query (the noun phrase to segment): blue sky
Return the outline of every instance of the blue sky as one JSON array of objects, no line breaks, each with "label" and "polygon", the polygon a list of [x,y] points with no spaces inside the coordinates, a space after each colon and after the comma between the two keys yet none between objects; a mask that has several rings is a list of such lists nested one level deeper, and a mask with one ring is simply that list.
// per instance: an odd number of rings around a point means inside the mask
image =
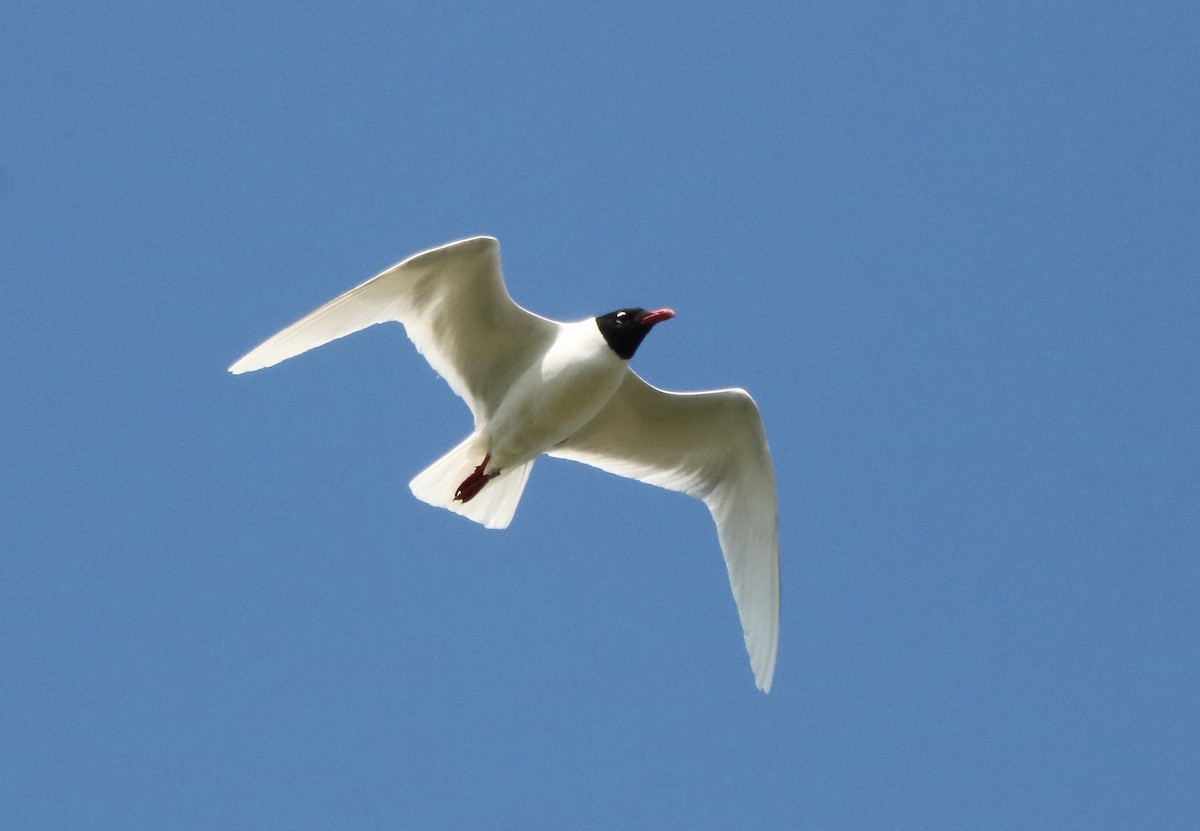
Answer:
[{"label": "blue sky", "polygon": [[[609,4],[119,4],[11,2],[0,15],[0,240],[5,318],[0,328],[0,812],[7,828],[1193,828],[1200,824],[1200,452],[1200,283],[1200,105],[1195,4]],[[574,320],[629,304],[677,309],[634,359],[648,381],[677,390],[743,385],[761,405],[779,475],[784,626],[774,692],[755,691],[710,519],[699,502],[561,461],[539,461],[512,527],[493,533],[412,499],[406,482],[469,431],[469,415],[394,327],[379,327],[261,373],[232,378],[224,368],[283,325],[408,254],[480,232],[500,238],[510,292],[545,316]]]}]

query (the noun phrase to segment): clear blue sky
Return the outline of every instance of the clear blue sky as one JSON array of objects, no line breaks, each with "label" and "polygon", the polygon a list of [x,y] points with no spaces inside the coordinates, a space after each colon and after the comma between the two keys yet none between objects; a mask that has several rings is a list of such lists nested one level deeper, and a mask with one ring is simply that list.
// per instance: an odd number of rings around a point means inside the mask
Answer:
[{"label": "clear blue sky", "polygon": [[[5,829],[734,828],[1194,828],[1200,826],[1200,208],[1200,13],[1194,3],[810,4],[279,4],[17,3],[0,11],[0,413],[0,811]],[[780,481],[784,631],[773,693],[755,691],[712,525],[701,503],[562,461],[539,462],[511,529],[493,533],[412,499],[406,482],[469,430],[469,414],[394,327],[379,327],[261,373],[232,378],[228,364],[294,318],[412,252],[476,233],[500,237],[510,293],[538,313],[574,320],[629,304],[677,309],[634,359],[648,381],[677,390],[745,386],[763,410]]]}]

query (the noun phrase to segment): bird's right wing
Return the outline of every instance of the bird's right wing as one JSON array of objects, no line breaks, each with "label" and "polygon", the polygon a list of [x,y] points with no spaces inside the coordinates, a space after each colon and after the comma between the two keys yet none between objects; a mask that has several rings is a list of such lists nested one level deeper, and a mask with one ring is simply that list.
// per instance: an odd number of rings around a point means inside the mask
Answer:
[{"label": "bird's right wing", "polygon": [[468,403],[478,423],[492,414],[503,393],[522,370],[553,340],[557,324],[519,307],[510,297],[503,282],[498,241],[489,237],[477,237],[448,244],[414,255],[335,299],[268,339],[230,367],[229,371],[238,374],[264,368],[380,322],[397,321],[403,324],[410,339],[439,375]]},{"label": "bird's right wing", "polygon": [[764,429],[756,404],[743,389],[690,393],[675,393],[656,389],[630,370],[615,394],[589,424],[547,453],[700,498],[706,503],[715,521],[757,686],[767,693],[771,688],[776,659],[779,630],[780,587],[776,483]]}]

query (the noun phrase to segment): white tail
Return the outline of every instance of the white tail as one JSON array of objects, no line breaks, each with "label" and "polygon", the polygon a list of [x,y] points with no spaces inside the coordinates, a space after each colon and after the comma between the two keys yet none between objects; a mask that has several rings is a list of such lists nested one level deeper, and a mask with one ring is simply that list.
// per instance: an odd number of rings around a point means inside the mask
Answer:
[{"label": "white tail", "polygon": [[509,525],[520,500],[533,465],[533,461],[502,471],[488,482],[476,496],[466,503],[453,500],[455,491],[483,459],[487,450],[479,445],[476,435],[472,434],[462,442],[415,477],[410,483],[410,489],[417,498],[433,506],[445,508],[492,529],[503,529]]}]

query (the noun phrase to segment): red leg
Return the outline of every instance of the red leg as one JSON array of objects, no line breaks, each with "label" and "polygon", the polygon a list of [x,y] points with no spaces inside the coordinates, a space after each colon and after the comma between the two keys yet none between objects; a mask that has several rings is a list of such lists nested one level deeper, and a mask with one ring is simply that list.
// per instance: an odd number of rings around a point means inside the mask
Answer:
[{"label": "red leg", "polygon": [[460,485],[456,490],[454,500],[466,503],[478,494],[491,478],[495,477],[499,472],[486,473],[486,468],[490,460],[490,453],[485,456],[483,461]]}]

